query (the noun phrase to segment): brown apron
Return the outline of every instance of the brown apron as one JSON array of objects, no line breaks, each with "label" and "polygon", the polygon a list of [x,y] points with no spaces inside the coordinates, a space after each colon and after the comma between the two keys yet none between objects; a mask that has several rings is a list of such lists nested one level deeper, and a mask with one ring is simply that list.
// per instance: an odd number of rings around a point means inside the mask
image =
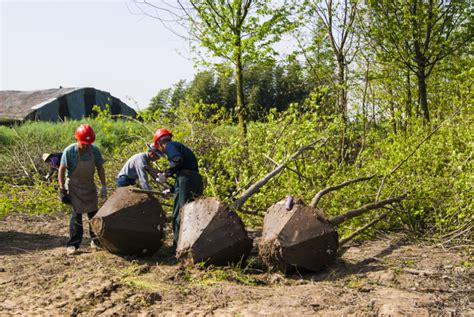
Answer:
[{"label": "brown apron", "polygon": [[90,149],[91,159],[87,161],[82,161],[79,150],[78,151],[78,162],[74,171],[68,177],[66,181],[66,188],[68,189],[71,200],[71,204],[75,212],[80,214],[92,212],[98,210],[98,201],[97,190],[94,182],[95,160],[91,147]]}]

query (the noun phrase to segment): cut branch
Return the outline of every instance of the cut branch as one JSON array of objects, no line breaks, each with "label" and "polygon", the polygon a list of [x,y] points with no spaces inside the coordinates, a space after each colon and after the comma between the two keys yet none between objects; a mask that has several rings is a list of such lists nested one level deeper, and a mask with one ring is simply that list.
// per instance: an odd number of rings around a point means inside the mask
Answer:
[{"label": "cut branch", "polygon": [[354,183],[369,180],[375,177],[377,175],[371,175],[373,176],[359,178],[350,180],[334,186],[328,187],[318,192],[314,197],[311,202],[310,206],[314,208],[316,207],[319,201],[322,197],[323,196],[329,193],[329,192],[337,190]]},{"label": "cut branch", "polygon": [[407,195],[403,195],[401,196],[385,200],[378,202],[367,204],[357,209],[351,210],[341,215],[339,215],[330,219],[330,222],[335,226],[336,226],[347,220],[363,214],[366,212],[371,210],[380,208],[391,203],[401,201],[405,199]]},{"label": "cut branch", "polygon": [[355,237],[359,235],[372,226],[377,223],[381,220],[385,218],[390,212],[390,210],[383,213],[383,214],[373,220],[364,226],[356,230],[356,231],[352,233],[348,236],[344,238],[339,241],[339,247],[341,247],[350,241]]},{"label": "cut branch", "polygon": [[[297,175],[300,179],[301,181],[301,178],[306,178],[303,175],[296,170],[288,166],[285,167],[290,171],[291,171]],[[263,152],[263,156],[276,165],[279,166],[279,163],[274,160],[270,157],[264,153]]]},{"label": "cut branch", "polygon": [[285,168],[287,164],[294,160],[302,153],[306,150],[313,147],[317,142],[323,141],[323,144],[327,139],[325,138],[312,141],[309,145],[303,146],[297,151],[287,160],[276,168],[267,174],[247,189],[230,207],[235,210],[240,209],[247,200],[262,187],[272,178]]}]

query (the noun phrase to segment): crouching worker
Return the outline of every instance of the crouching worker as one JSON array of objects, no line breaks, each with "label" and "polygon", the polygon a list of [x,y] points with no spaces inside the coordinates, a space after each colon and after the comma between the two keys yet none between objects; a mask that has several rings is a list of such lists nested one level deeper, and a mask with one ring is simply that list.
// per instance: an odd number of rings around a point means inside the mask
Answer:
[{"label": "crouching worker", "polygon": [[[70,237],[67,243],[67,254],[75,254],[81,243],[83,236],[83,223],[82,214],[85,212],[90,220],[97,212],[98,208],[98,198],[96,186],[94,182],[94,174],[96,168],[102,185],[100,191],[101,197],[105,198],[107,194],[105,171],[103,165],[103,161],[101,153],[97,147],[91,144],[95,141],[95,134],[91,126],[87,124],[83,124],[76,129],[75,136],[77,142],[70,145],[65,149],[62,156],[58,174],[60,198],[62,202],[71,204],[70,232]],[[99,248],[98,241],[89,224],[89,229],[91,240],[91,248]]]},{"label": "crouching worker", "polygon": [[180,218],[180,210],[186,203],[191,201],[203,194],[203,182],[198,170],[198,165],[197,160],[193,152],[187,147],[179,142],[173,141],[171,132],[164,128],[157,130],[154,136],[154,147],[166,155],[170,165],[168,169],[158,175],[157,181],[164,184],[168,177],[175,176],[176,178],[173,190],[174,196],[174,203],[173,208],[172,221],[174,240],[173,247],[176,248],[179,236]]},{"label": "crouching worker", "polygon": [[44,153],[42,157],[43,161],[48,164],[50,164],[50,168],[48,173],[44,177],[46,181],[50,181],[59,168],[62,155],[62,152],[58,153]]},{"label": "crouching worker", "polygon": [[148,152],[140,153],[134,155],[130,158],[127,161],[120,171],[117,176],[117,187],[122,187],[131,185],[135,185],[136,181],[138,180],[139,185],[142,189],[147,190],[152,190],[148,182],[148,175],[146,169],[150,166],[150,162],[155,161],[159,159],[161,155],[159,151],[148,144]]}]

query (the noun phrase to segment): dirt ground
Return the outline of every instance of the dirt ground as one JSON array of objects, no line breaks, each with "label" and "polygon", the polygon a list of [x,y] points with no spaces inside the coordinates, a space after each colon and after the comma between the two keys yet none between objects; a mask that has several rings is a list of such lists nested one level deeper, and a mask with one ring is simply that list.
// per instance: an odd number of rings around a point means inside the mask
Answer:
[{"label": "dirt ground", "polygon": [[177,264],[169,248],[164,248],[151,258],[123,258],[104,251],[91,251],[86,237],[79,255],[66,256],[64,246],[68,233],[68,215],[30,216],[16,214],[0,220],[0,316],[19,315],[125,315],[144,316],[167,315],[232,315],[251,316],[255,315],[392,316],[402,315],[423,316],[474,316],[473,267],[473,245],[447,246],[425,242],[414,242],[399,234],[394,234],[360,244],[353,243],[340,259],[325,271],[314,274],[297,272],[288,276],[265,272],[256,259],[245,269],[235,267],[223,268],[183,267]]}]

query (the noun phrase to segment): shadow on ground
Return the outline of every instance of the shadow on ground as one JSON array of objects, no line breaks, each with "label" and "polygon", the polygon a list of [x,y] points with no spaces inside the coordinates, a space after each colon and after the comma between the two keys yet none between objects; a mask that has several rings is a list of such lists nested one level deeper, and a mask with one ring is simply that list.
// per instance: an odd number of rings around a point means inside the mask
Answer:
[{"label": "shadow on ground", "polygon": [[311,279],[314,281],[333,281],[344,278],[351,275],[385,270],[386,268],[384,264],[379,260],[391,254],[396,250],[403,246],[408,245],[408,240],[403,238],[392,243],[374,255],[367,254],[363,260],[353,263],[341,257],[338,257],[335,262],[324,270],[316,274],[306,273],[308,274],[303,274],[303,278],[307,279]]},{"label": "shadow on ground", "polygon": [[64,236],[45,234],[38,234],[21,232],[13,231],[0,231],[0,255],[14,255],[32,251],[52,249],[65,244],[66,239]]}]

